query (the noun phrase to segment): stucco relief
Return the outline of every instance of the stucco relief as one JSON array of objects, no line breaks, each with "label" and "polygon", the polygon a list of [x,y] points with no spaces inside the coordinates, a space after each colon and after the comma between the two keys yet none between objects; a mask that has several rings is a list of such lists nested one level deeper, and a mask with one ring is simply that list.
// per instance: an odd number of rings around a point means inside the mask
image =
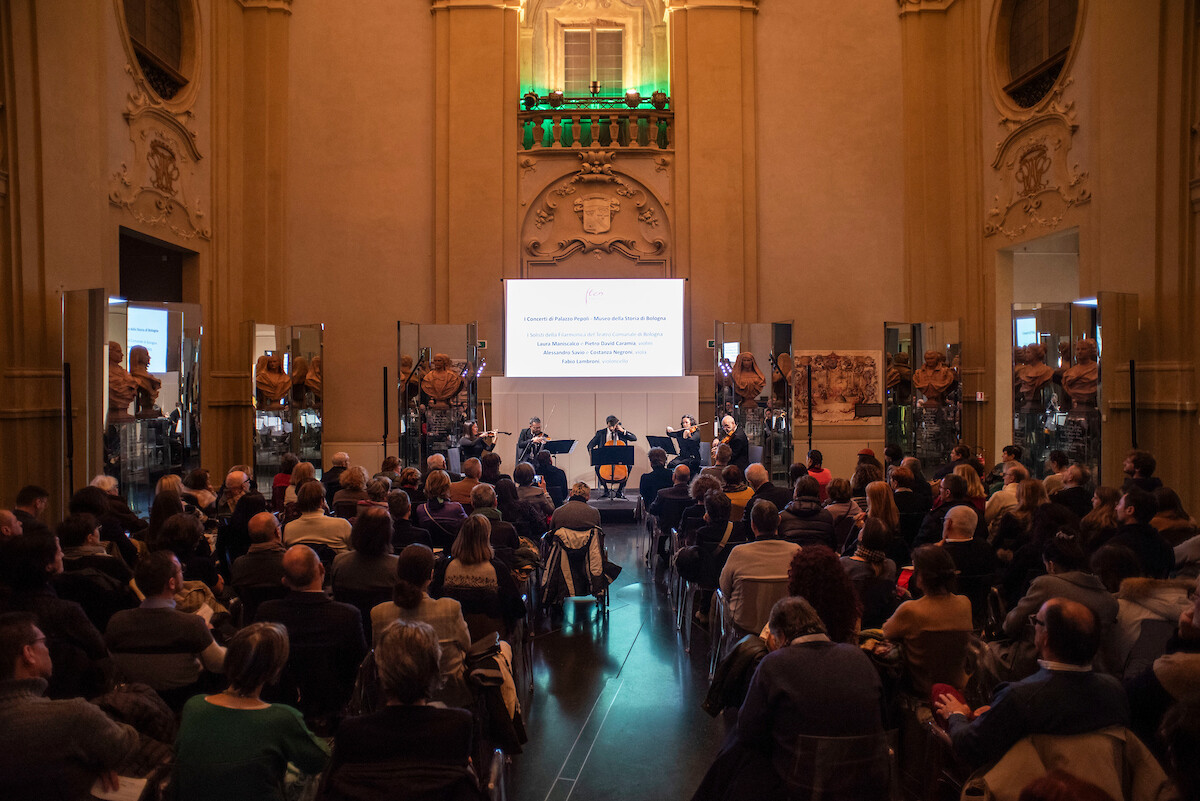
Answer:
[{"label": "stucco relief", "polygon": [[1085,203],[1092,198],[1087,173],[1069,159],[1074,135],[1078,127],[1063,109],[1029,117],[1024,123],[1006,119],[1001,123],[1010,128],[1008,136],[997,145],[997,154],[991,166],[997,174],[997,185],[990,208],[986,211],[984,226],[986,236],[1001,234],[1010,239],[1016,239],[1032,229],[1054,230],[1062,225],[1066,212],[1072,207]]},{"label": "stucco relief", "polygon": [[561,177],[545,186],[528,206],[521,236],[525,262],[558,263],[577,254],[617,254],[633,262],[647,262],[661,267],[669,250],[669,225],[662,203],[650,189],[633,177],[616,169],[613,162],[619,158],[614,152],[597,150],[578,153],[579,167],[575,173]]},{"label": "stucco relief", "polygon": [[148,225],[165,227],[181,238],[210,238],[211,231],[200,202],[196,164],[202,158],[196,144],[197,134],[189,126],[192,116],[191,111],[171,111],[150,92],[130,64],[126,68],[136,87],[130,92],[123,116],[128,123],[130,136],[128,157],[113,174],[109,195],[111,204],[127,209],[136,220]]}]

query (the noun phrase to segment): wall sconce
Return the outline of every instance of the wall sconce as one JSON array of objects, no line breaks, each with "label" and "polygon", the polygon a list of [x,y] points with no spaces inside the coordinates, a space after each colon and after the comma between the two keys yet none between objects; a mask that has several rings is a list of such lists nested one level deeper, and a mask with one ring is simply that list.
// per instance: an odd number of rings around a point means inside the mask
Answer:
[{"label": "wall sconce", "polygon": [[654,92],[651,97],[651,103],[654,108],[661,111],[665,109],[669,100],[668,96],[660,90]]},{"label": "wall sconce", "polygon": [[532,90],[523,95],[523,103],[526,110],[531,110],[539,104],[541,98]]},{"label": "wall sconce", "polygon": [[636,90],[628,90],[625,95],[625,104],[630,108],[637,108],[641,101],[641,94]]},{"label": "wall sconce", "polygon": [[548,103],[553,108],[557,108],[563,105],[564,99],[564,93],[560,90],[551,91],[548,97]]},{"label": "wall sconce", "polygon": [[601,83],[593,80],[589,85],[589,90],[593,98],[597,96],[601,89]]}]

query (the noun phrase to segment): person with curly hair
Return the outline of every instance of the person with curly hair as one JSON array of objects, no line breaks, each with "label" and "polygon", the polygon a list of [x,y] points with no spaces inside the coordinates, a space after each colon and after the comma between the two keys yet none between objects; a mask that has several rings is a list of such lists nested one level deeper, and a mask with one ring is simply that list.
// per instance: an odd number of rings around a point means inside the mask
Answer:
[{"label": "person with curly hair", "polygon": [[788,591],[790,595],[803,597],[817,612],[825,626],[829,638],[835,642],[855,642],[861,622],[862,606],[837,554],[826,546],[808,546],[801,549],[792,557],[788,572]]}]

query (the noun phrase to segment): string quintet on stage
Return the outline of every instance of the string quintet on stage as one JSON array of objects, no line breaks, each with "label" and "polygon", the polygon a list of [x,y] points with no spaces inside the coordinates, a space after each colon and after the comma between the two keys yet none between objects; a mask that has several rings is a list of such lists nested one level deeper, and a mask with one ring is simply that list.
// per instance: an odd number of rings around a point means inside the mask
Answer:
[{"label": "string quintet on stage", "polygon": [[[603,490],[602,498],[625,499],[624,490],[633,465],[633,447],[628,444],[637,441],[638,437],[626,429],[616,415],[608,415],[603,428],[598,429],[586,445],[599,487]],[[528,426],[519,432],[516,447],[516,463],[527,462],[537,467],[542,464],[552,465],[552,457],[561,453],[569,453],[575,444],[575,440],[553,440],[543,428],[541,418],[531,416]],[[674,443],[677,456],[666,466],[670,469],[685,464],[694,476],[699,472],[701,463],[702,428],[712,423],[699,423],[693,415],[683,414],[678,428],[666,426],[666,434]],[[739,464],[744,470],[748,463],[748,439],[731,415],[727,415],[721,419],[719,435],[710,444],[714,464],[719,446],[726,445],[730,450],[729,464]],[[466,432],[458,441],[459,454],[463,462],[470,458],[480,458],[485,453],[495,449],[497,434],[512,435],[510,431],[482,430],[477,422],[467,422]],[[539,458],[544,451],[550,456],[547,460]]]}]

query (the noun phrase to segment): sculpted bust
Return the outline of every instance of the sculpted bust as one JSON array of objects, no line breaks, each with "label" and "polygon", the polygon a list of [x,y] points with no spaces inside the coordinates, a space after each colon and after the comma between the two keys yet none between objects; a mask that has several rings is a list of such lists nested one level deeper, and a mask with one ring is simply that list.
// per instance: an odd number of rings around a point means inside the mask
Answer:
[{"label": "sculpted bust", "polygon": [[461,376],[449,369],[451,362],[449,356],[445,354],[436,354],[432,361],[432,369],[421,379],[421,388],[434,402],[446,404],[463,389],[463,380]]},{"label": "sculpted bust", "polygon": [[1039,344],[1030,344],[1025,349],[1025,364],[1020,367],[1017,372],[1018,391],[1026,403],[1031,403],[1038,391],[1052,380],[1054,372],[1052,368],[1045,364],[1046,352],[1046,346]]},{"label": "sculpted bust", "polygon": [[924,352],[924,365],[913,373],[913,384],[925,397],[923,406],[940,406],[944,404],[946,396],[953,387],[956,381],[955,373],[945,363],[945,356],[938,351],[931,350]]},{"label": "sculpted bust", "polygon": [[161,380],[151,374],[149,368],[151,359],[148,350],[143,346],[134,346],[130,351],[130,375],[136,384],[137,390],[136,417],[141,418],[162,417],[161,411],[155,406],[161,387]]},{"label": "sculpted bust", "polygon": [[129,407],[137,395],[138,385],[126,369],[122,366],[123,352],[121,345],[111,340],[108,344],[109,395],[108,422],[131,420],[132,416],[128,412]]},{"label": "sculpted bust", "polygon": [[256,365],[255,382],[260,408],[281,409],[292,386],[292,379],[283,372],[281,356],[267,354],[259,357]]},{"label": "sculpted bust", "polygon": [[754,355],[747,351],[739,354],[733,368],[732,380],[739,396],[745,401],[750,401],[756,398],[762,391],[766,382],[765,377],[757,365]]},{"label": "sculpted bust", "polygon": [[1061,380],[1064,389],[1076,407],[1096,407],[1098,383],[1098,348],[1095,339],[1085,338],[1074,342],[1075,365],[1063,371]]}]

